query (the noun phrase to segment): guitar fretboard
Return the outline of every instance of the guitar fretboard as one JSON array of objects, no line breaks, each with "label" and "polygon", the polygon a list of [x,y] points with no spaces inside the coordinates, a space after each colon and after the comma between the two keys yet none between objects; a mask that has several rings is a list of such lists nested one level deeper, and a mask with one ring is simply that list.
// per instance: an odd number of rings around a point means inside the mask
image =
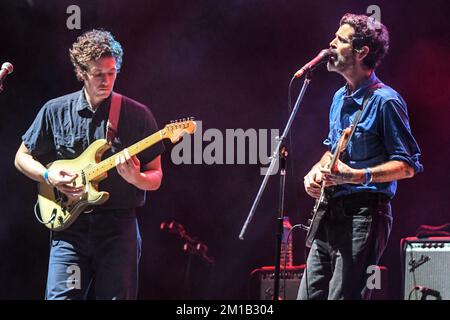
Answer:
[{"label": "guitar fretboard", "polygon": [[[116,160],[119,155],[124,155],[124,151],[121,151],[96,164],[96,165],[85,170],[85,176],[87,180],[94,180],[116,166]],[[132,156],[137,154],[148,148],[165,138],[166,133],[164,129],[163,129],[141,140],[127,148],[129,155]]]}]

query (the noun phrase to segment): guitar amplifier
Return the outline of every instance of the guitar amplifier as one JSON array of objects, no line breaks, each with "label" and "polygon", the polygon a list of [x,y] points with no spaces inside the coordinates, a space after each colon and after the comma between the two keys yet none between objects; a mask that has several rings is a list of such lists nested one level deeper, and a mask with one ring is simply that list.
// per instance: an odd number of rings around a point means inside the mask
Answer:
[{"label": "guitar amplifier", "polygon": [[[250,275],[250,299],[259,300],[273,300],[274,288],[274,266],[267,266],[252,271]],[[280,268],[280,283],[279,296],[280,300],[296,300],[301,278],[304,271],[305,265],[296,266],[286,267],[286,273],[283,268]]]},{"label": "guitar amplifier", "polygon": [[420,239],[415,237],[401,239],[403,271],[403,296],[405,300],[450,300],[450,278],[448,274],[448,267],[450,264],[450,237],[432,237]]}]

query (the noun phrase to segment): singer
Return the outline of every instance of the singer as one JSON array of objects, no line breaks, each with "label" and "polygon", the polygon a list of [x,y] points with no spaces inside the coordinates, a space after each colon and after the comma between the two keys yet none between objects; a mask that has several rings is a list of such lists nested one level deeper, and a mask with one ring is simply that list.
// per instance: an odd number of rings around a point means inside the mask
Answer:
[{"label": "singer", "polygon": [[[301,281],[297,299],[370,299],[370,292],[366,286],[368,266],[377,264],[386,246],[392,225],[392,218],[390,202],[396,192],[398,180],[412,177],[424,169],[419,160],[420,150],[411,132],[406,103],[396,91],[380,81],[374,72],[388,51],[389,45],[389,36],[387,28],[379,22],[364,15],[346,14],[341,18],[339,28],[329,45],[332,53],[327,64],[328,71],[340,74],[347,83],[335,93],[331,105],[329,119],[329,133],[324,143],[328,150],[304,178],[304,187],[308,195],[317,199],[320,195],[323,181],[328,200],[323,218],[313,242],[307,260],[307,270]],[[342,132],[355,121],[356,129],[336,166],[331,170],[328,165],[332,155],[335,151]],[[363,110],[357,124],[355,119],[362,108]]]},{"label": "singer", "polygon": [[[68,197],[80,197],[83,188],[70,185],[78,176],[71,170],[46,170],[44,164],[54,160],[77,158],[94,140],[110,137],[109,118],[121,116],[111,138],[111,148],[103,156],[109,156],[157,131],[157,124],[152,114],[146,106],[124,96],[116,106],[122,104],[120,109],[113,108],[112,90],[121,67],[123,52],[121,45],[109,32],[102,30],[92,30],[78,37],[70,50],[70,56],[78,80],[85,85],[81,90],[49,101],[42,108],[28,130],[22,137],[23,141],[17,152],[15,164],[18,169],[33,180],[50,184]],[[137,299],[138,263],[140,257],[141,241],[136,216],[136,208],[145,205],[145,191],[158,189],[162,179],[162,173],[160,155],[165,148],[161,142],[140,153],[139,157],[121,156],[115,170],[109,171],[109,178],[101,182],[101,188],[110,192],[110,200],[92,210],[81,214],[69,228],[52,234],[46,294],[46,299],[85,299],[95,278],[95,298],[100,299]]]}]

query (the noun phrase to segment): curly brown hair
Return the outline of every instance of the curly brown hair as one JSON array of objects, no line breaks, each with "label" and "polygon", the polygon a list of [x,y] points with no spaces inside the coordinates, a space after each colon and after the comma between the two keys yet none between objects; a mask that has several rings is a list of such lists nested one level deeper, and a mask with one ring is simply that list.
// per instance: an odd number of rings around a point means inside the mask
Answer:
[{"label": "curly brown hair", "polygon": [[352,40],[352,44],[355,50],[359,50],[364,46],[369,47],[369,53],[363,60],[363,62],[368,68],[373,69],[379,66],[379,65],[389,50],[389,33],[386,27],[380,22],[371,17],[364,15],[358,15],[347,13],[340,19],[340,26],[347,24],[351,26],[355,30]]},{"label": "curly brown hair", "polygon": [[75,73],[79,81],[83,81],[83,75],[88,69],[87,63],[90,61],[97,60],[103,57],[112,57],[116,59],[116,65],[117,73],[119,72],[122,64],[123,51],[122,47],[118,41],[117,42],[109,31],[94,29],[93,30],[86,32],[77,38],[77,41],[73,44],[71,49],[69,49],[71,61],[75,69]]}]

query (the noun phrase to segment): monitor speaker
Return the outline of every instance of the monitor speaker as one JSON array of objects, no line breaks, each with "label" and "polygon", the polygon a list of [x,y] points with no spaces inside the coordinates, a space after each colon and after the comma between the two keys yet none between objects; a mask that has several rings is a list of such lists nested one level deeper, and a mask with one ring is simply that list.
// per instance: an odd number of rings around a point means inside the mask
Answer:
[{"label": "monitor speaker", "polygon": [[450,278],[448,274],[448,267],[450,264],[450,237],[435,237],[423,238],[409,237],[401,240],[403,271],[403,298],[406,300],[450,300]]},{"label": "monitor speaker", "polygon": [[[268,266],[253,270],[250,276],[250,299],[261,300],[273,300],[274,286],[274,266]],[[280,274],[280,283],[279,296],[280,300],[296,300],[301,278],[304,270],[304,264],[299,266],[286,267],[286,273],[282,268]]]}]

